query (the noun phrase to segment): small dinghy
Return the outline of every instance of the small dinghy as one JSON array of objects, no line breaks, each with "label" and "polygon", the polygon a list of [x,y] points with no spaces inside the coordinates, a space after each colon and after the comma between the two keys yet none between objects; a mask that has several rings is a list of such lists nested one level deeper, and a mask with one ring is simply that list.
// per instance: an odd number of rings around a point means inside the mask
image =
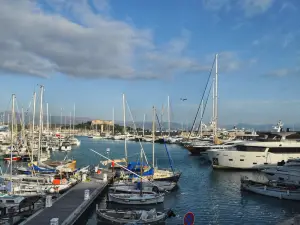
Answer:
[{"label": "small dinghy", "polygon": [[267,183],[261,183],[256,181],[250,180],[246,177],[242,177],[241,182],[241,190],[245,190],[259,194],[268,196],[275,197],[282,199],[295,200],[300,200],[300,187],[298,186],[285,184],[271,181]]},{"label": "small dinghy", "polygon": [[165,212],[157,212],[155,208],[148,211],[144,210],[131,210],[123,211],[125,210],[103,209],[98,209],[98,206],[96,206],[96,212],[98,219],[103,221],[108,221],[114,224],[155,224],[160,223],[164,221],[172,216],[176,216],[172,210],[169,210]]},{"label": "small dinghy", "polygon": [[148,193],[144,193],[140,194],[136,193],[125,194],[121,193],[108,193],[108,201],[121,204],[132,205],[143,205],[154,204],[163,203],[164,201],[164,194],[160,194],[152,192]]}]

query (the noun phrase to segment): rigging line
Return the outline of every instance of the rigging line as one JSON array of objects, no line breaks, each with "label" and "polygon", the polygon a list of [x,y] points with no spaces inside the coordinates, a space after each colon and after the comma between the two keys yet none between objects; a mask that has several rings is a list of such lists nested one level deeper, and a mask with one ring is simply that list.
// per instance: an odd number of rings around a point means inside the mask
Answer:
[{"label": "rigging line", "polygon": [[211,77],[212,71],[214,67],[215,62],[215,58],[212,65],[212,66],[210,70],[210,71],[205,87],[200,103],[199,103],[195,118],[194,119],[193,123],[190,130],[188,137],[188,141],[189,139],[191,134],[193,130],[193,128],[194,126],[199,113],[199,111],[201,107],[201,103],[204,97],[209,81]]},{"label": "rigging line", "polygon": [[[133,116],[131,112],[131,110],[128,103],[126,99],[125,100],[126,104],[130,115],[133,122],[134,128],[134,135],[135,133],[138,137],[137,129],[136,125],[134,121]],[[140,140],[140,138],[138,138],[139,143],[141,148],[141,150],[145,158],[147,165],[148,163],[148,162],[145,152],[143,148],[143,146]]]},{"label": "rigging line", "polygon": [[[167,148],[166,142],[164,137],[163,136],[164,146],[165,147],[168,157],[170,166],[172,170],[174,176],[174,171],[173,164],[174,164],[172,159]],[[158,113],[155,113],[157,120],[160,130],[161,134],[162,132],[162,128],[160,123],[159,118],[157,114]]]},{"label": "rigging line", "polygon": [[214,83],[212,82],[209,89],[207,98],[206,99],[203,109],[202,114],[200,119],[200,123],[198,127],[197,136],[199,134],[200,130],[200,126],[202,125],[201,122],[203,118],[204,114],[208,101],[210,93]]}]

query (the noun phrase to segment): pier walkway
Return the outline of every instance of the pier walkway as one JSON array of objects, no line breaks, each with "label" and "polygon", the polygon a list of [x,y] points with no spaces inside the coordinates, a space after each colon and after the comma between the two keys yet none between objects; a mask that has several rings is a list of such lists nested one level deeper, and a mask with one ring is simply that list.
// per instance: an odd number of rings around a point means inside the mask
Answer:
[{"label": "pier walkway", "polygon": [[[75,223],[97,197],[105,188],[110,180],[112,179],[113,175],[112,173],[107,173],[107,181],[103,181],[103,176],[95,176],[91,178],[91,181],[86,182],[82,182],[76,185],[67,192],[61,196],[54,202],[52,206],[44,209],[34,214],[19,225],[43,225],[50,224],[50,220],[53,218],[58,218],[59,225],[71,225]],[[90,193],[88,200],[84,200],[84,192],[88,189]]]}]

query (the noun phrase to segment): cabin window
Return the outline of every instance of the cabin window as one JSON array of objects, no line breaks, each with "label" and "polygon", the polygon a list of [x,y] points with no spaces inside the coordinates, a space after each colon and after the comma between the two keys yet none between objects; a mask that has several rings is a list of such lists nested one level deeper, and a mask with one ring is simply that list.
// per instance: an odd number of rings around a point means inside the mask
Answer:
[{"label": "cabin window", "polygon": [[255,165],[258,163],[254,162],[252,163]]},{"label": "cabin window", "polygon": [[284,178],[280,177],[279,178],[280,181],[284,181]]},{"label": "cabin window", "polygon": [[236,146],[237,150],[240,151],[255,152],[264,152],[266,148],[265,147],[251,146],[241,145]]},{"label": "cabin window", "polygon": [[258,157],[262,157],[260,156],[255,156]]},{"label": "cabin window", "polygon": [[240,159],[240,161],[244,161],[244,159]]},{"label": "cabin window", "polygon": [[300,153],[300,148],[293,147],[287,148],[289,147],[272,147],[274,148],[269,148],[269,152],[277,154],[284,153]]},{"label": "cabin window", "polygon": [[286,139],[300,139],[300,134],[299,133],[296,133],[286,136]]},{"label": "cabin window", "polygon": [[268,165],[268,163],[264,163],[264,165]]},{"label": "cabin window", "polygon": [[15,203],[14,200],[6,200],[6,203]]},{"label": "cabin window", "polygon": [[229,161],[233,161],[233,159],[229,159]]}]

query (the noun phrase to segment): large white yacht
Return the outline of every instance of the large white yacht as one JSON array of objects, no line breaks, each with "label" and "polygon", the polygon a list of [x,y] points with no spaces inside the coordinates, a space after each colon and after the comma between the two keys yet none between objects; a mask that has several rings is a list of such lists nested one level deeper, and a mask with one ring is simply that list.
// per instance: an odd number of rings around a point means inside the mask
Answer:
[{"label": "large white yacht", "polygon": [[261,169],[276,165],[279,163],[286,162],[290,159],[300,157],[300,133],[292,132],[281,132],[277,133],[272,133],[266,134],[264,141],[260,141],[246,142],[242,144],[238,145],[233,148],[225,150],[224,149],[220,150],[216,149],[213,150],[209,150],[209,160],[211,161],[214,168],[226,168],[249,169]]}]

